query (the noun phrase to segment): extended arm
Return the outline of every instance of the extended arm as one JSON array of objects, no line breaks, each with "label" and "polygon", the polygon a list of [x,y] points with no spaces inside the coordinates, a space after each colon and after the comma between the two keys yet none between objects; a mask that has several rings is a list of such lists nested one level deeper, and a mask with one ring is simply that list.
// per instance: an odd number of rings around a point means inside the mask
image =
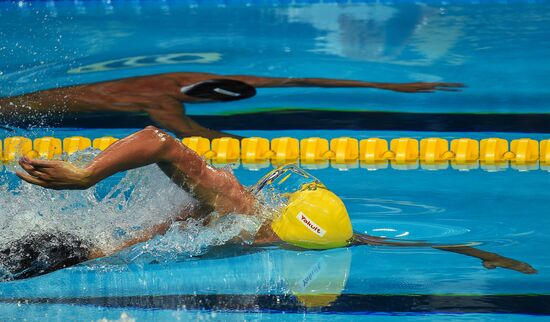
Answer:
[{"label": "extended arm", "polygon": [[431,83],[425,82],[401,83],[388,83],[361,81],[340,79],[318,78],[287,78],[265,77],[242,75],[231,75],[226,77],[228,78],[239,80],[256,87],[311,87],[334,88],[348,87],[351,88],[372,88],[411,93],[416,92],[431,92],[439,90],[444,91],[456,91],[465,85],[458,83],[453,83],[435,82]]},{"label": "extended arm", "polygon": [[196,135],[211,138],[233,135],[205,128],[185,115],[182,103],[193,103],[204,101],[181,93],[181,87],[208,80],[223,78],[242,81],[256,87],[324,87],[328,88],[345,87],[374,88],[408,93],[442,91],[457,91],[464,84],[439,82],[429,83],[422,82],[408,83],[383,83],[352,80],[321,78],[296,78],[264,77],[248,75],[222,75],[192,72],[178,72],[127,78],[103,82],[44,90],[13,97],[0,98],[0,123],[21,122],[21,120],[41,120],[44,116],[47,120],[58,113],[127,112],[136,113],[147,113],[156,124],[173,132],[180,136],[192,136]]},{"label": "extended arm", "polygon": [[177,184],[194,195],[202,204],[221,214],[236,212],[245,214],[252,213],[254,204],[254,199],[232,174],[209,166],[200,156],[169,135],[153,127],[147,128],[116,142],[100,154],[85,168],[79,168],[67,162],[55,161],[21,159],[20,164],[27,173],[17,172],[18,176],[25,181],[51,189],[85,189],[118,172],[136,168],[151,164],[156,164]]},{"label": "extended arm", "polygon": [[77,104],[72,94],[74,92],[78,92],[81,86],[74,86],[72,87],[65,87],[45,90],[8,97],[0,97],[0,123],[8,123],[15,120],[28,119],[32,119],[39,115],[46,113],[53,115],[57,113],[69,112],[73,111],[73,106]]},{"label": "extended arm", "polygon": [[538,271],[529,265],[529,264],[505,257],[498,254],[485,251],[470,246],[462,245],[440,245],[422,242],[392,241],[384,238],[355,233],[353,241],[353,245],[361,245],[365,244],[372,245],[382,245],[402,247],[430,247],[441,250],[460,254],[480,259],[485,268],[492,269],[499,267],[505,268],[528,274],[534,274]]}]

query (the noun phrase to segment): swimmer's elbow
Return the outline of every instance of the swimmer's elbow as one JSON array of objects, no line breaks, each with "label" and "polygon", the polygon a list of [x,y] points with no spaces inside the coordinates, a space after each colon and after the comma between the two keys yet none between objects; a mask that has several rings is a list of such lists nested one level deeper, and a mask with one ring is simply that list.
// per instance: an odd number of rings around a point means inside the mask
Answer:
[{"label": "swimmer's elbow", "polygon": [[171,157],[177,150],[182,148],[182,144],[181,144],[173,137],[167,133],[154,126],[148,126],[139,132],[139,137],[143,138],[142,143],[145,142],[149,149],[153,149],[152,153],[154,153],[160,160],[165,161],[170,161]]}]

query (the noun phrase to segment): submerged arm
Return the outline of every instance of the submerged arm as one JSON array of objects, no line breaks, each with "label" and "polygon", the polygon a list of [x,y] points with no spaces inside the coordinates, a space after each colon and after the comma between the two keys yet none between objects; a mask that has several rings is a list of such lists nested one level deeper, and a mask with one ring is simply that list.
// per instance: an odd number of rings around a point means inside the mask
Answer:
[{"label": "submerged arm", "polygon": [[492,269],[499,267],[505,268],[528,274],[533,274],[538,273],[536,269],[526,263],[502,256],[498,254],[485,251],[470,246],[460,245],[440,245],[422,242],[392,241],[384,238],[355,233],[353,239],[353,245],[362,245],[366,244],[371,245],[382,245],[402,247],[430,247],[441,250],[464,255],[480,259],[485,268]]}]

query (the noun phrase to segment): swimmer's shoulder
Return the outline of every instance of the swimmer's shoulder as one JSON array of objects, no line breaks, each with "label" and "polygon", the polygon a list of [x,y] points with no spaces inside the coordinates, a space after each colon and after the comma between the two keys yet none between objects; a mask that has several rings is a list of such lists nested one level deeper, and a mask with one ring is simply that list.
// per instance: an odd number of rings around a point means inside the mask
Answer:
[{"label": "swimmer's shoulder", "polygon": [[259,246],[277,243],[281,242],[281,240],[275,233],[271,227],[271,223],[269,222],[261,226],[256,235],[254,241],[254,245]]}]

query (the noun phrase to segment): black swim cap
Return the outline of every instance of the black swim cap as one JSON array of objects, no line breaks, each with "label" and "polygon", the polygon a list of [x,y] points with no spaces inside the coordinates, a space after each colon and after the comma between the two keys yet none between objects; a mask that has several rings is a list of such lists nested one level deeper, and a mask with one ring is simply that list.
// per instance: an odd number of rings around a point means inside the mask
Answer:
[{"label": "black swim cap", "polygon": [[255,87],[240,81],[228,79],[213,79],[186,86],[181,88],[181,92],[189,96],[217,101],[233,101],[253,97],[256,93]]}]

